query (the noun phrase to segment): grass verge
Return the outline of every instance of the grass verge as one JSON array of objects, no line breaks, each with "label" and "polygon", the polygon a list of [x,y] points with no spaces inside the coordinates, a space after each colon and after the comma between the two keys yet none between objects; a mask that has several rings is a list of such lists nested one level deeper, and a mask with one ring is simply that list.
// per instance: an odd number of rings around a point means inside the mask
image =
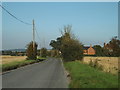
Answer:
[{"label": "grass verge", "polygon": [[[21,67],[27,65],[35,63],[40,62],[39,60],[25,60],[23,61],[16,61],[5,64],[2,64],[0,67],[2,66],[2,72],[7,71]],[[38,59],[44,59],[45,60],[47,58],[38,57]]]},{"label": "grass verge", "polygon": [[73,62],[65,62],[64,64],[65,68],[69,71],[71,78],[72,79],[69,85],[70,88],[118,88],[118,76],[116,75],[112,75],[112,74],[100,71],[99,70],[89,66],[90,65],[84,64],[81,62],[75,61]]},{"label": "grass verge", "polygon": [[3,64],[2,67],[2,72],[14,69],[19,68],[19,67],[27,65],[38,62],[37,60],[26,60],[22,61],[15,61],[7,64]]},{"label": "grass verge", "polygon": [[45,59],[47,58],[43,57],[38,56],[37,59]]}]

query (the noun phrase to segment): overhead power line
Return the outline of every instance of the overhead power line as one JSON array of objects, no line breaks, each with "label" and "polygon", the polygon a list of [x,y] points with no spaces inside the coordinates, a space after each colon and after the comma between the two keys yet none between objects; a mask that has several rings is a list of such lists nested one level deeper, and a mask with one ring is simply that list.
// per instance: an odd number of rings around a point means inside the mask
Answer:
[{"label": "overhead power line", "polygon": [[21,20],[12,14],[6,9],[1,5],[0,6],[3,10],[4,10],[10,15],[17,20],[23,23],[28,25],[32,25],[32,24],[25,22]]},{"label": "overhead power line", "polygon": [[36,33],[39,40],[40,40],[39,34],[38,33],[36,29],[35,27],[35,29]]},{"label": "overhead power line", "polygon": [[36,28],[35,26],[35,31],[37,35],[38,40],[39,40],[38,42],[41,48],[41,44],[40,41],[41,41],[40,38],[40,37],[36,29]]}]

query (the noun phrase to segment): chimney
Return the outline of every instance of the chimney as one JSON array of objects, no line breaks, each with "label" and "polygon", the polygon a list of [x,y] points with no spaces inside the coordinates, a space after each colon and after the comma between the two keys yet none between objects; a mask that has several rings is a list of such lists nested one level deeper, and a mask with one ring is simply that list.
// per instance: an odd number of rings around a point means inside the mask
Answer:
[{"label": "chimney", "polygon": [[91,47],[92,47],[91,43],[90,46]]},{"label": "chimney", "polygon": [[106,45],[106,43],[104,43],[104,48]]}]

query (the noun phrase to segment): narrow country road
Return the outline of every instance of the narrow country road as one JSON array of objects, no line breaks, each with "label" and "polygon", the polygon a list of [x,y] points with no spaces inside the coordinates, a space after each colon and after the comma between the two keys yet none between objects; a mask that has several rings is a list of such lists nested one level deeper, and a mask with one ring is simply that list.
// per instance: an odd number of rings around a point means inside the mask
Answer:
[{"label": "narrow country road", "polygon": [[52,58],[50,58],[45,61],[38,63],[26,66],[12,71],[6,73],[2,75],[2,87],[5,88],[66,88],[68,87],[67,82],[66,75],[65,77],[64,71],[61,60],[57,59],[59,60]]}]

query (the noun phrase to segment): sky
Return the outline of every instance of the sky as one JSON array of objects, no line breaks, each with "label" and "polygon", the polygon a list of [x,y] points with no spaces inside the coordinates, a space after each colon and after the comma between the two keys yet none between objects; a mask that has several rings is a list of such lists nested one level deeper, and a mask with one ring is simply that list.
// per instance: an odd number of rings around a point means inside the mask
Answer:
[{"label": "sky", "polygon": [[[105,43],[109,42],[112,37],[117,36],[118,36],[118,3],[116,2],[15,2],[3,2],[2,4],[4,8],[5,8],[11,13],[18,18],[28,23],[32,23],[33,18],[35,21],[35,27],[38,33],[38,36],[36,33],[36,37],[35,39],[38,44],[38,48],[45,47],[48,49],[52,48],[49,45],[49,44],[51,40],[55,40],[56,38],[61,36],[60,30],[61,28],[62,30],[65,25],[72,25],[72,33],[74,33],[77,38],[85,45],[91,45],[89,44],[96,45],[103,45],[105,41]],[[2,48],[5,49],[21,49],[26,48],[26,46],[31,40],[32,42],[32,25],[27,25],[18,21],[3,10],[2,11]]]}]

